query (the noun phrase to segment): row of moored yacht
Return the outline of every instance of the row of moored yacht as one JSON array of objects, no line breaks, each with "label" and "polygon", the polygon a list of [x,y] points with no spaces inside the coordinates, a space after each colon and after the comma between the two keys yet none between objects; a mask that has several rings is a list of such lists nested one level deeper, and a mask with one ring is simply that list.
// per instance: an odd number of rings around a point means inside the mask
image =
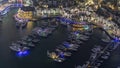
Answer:
[{"label": "row of moored yacht", "polygon": [[112,43],[116,44],[113,46],[116,46],[120,44],[119,42],[115,43],[117,42],[112,42],[112,40],[106,39],[101,39],[103,43],[104,42],[108,44],[108,45],[104,47],[103,46],[99,46],[99,45],[93,47],[91,50],[92,51],[89,59],[87,62],[86,64],[85,62],[85,64],[81,66],[79,65],[76,67],[74,68],[89,68],[87,67],[92,68],[98,68],[102,65],[105,60],[109,59],[110,56],[112,51],[115,49],[112,45],[114,45]]},{"label": "row of moored yacht", "polygon": [[54,50],[50,52],[51,51],[47,51],[47,53],[48,57],[49,57],[55,61],[58,62],[62,62],[66,60],[68,56],[69,58],[71,56],[73,52],[78,51],[78,49],[82,43],[88,40],[90,35],[92,34],[88,32],[83,33],[79,32],[71,32],[67,40],[65,41],[61,44],[57,46]]},{"label": "row of moored yacht", "polygon": [[24,52],[30,49],[31,48],[35,47],[40,41],[40,37],[48,37],[48,35],[52,33],[55,29],[57,27],[48,27],[44,28],[44,29],[40,27],[35,27],[37,28],[34,28],[30,35],[24,37],[17,41],[12,43],[11,46],[9,46],[11,50],[18,52]]}]

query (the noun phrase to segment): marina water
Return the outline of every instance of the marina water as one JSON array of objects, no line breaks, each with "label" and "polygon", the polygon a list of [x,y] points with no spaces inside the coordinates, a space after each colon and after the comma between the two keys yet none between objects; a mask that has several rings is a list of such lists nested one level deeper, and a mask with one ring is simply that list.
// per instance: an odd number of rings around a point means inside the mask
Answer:
[{"label": "marina water", "polygon": [[[41,40],[39,44],[37,44],[37,45],[34,49],[30,50],[30,54],[29,55],[24,57],[20,57],[16,56],[15,52],[11,51],[9,48],[10,44],[13,42],[14,42],[27,35],[30,34],[31,30],[36,26],[38,26],[38,24],[34,22],[34,23],[32,22],[28,23],[27,27],[26,28],[21,30],[16,28],[14,19],[13,18],[13,13],[14,15],[16,10],[13,10],[8,13],[8,14],[4,16],[3,21],[4,22],[0,23],[0,68],[74,68],[76,64],[77,65],[81,65],[85,63],[89,58],[91,51],[91,47],[92,49],[94,45],[102,45],[104,44],[99,41],[100,37],[101,38],[100,36],[102,32],[97,30],[95,30],[93,35],[92,35],[88,41],[82,44],[77,52],[72,52],[75,53],[64,62],[62,63],[58,63],[53,61],[47,57],[47,50],[53,50],[57,46],[67,39],[68,33],[67,28],[64,26],[59,26],[55,32],[47,38],[40,38]],[[110,63],[109,66],[111,65],[113,61],[115,62],[112,58],[111,60],[105,62]],[[120,56],[117,52],[118,55],[116,56],[112,56],[115,57],[117,60]],[[108,68],[107,66],[105,67],[104,66],[101,68]],[[112,68],[115,68],[115,66],[112,66]],[[117,50],[120,51],[120,49]],[[120,62],[116,62],[118,63],[120,63]]]}]

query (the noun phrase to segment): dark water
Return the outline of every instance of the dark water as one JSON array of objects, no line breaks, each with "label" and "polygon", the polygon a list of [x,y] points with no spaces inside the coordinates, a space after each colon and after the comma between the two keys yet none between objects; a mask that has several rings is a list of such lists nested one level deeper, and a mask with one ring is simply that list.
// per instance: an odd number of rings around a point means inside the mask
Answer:
[{"label": "dark water", "polygon": [[[68,32],[66,28],[66,27],[61,26],[59,27],[58,28],[52,35],[47,38],[41,38],[41,40],[40,44],[33,49],[31,51],[29,55],[25,57],[21,57],[21,58],[16,56],[14,52],[9,49],[8,47],[11,43],[12,42],[17,40],[24,36],[29,34],[34,27],[34,26],[38,25],[34,23],[28,23],[28,24],[27,28],[22,30],[16,29],[15,24],[15,22],[12,17],[13,15],[14,13],[15,15],[15,10],[11,10],[7,15],[5,15],[3,23],[0,23],[0,68],[74,68],[76,64],[77,65],[81,65],[87,61],[89,57],[88,57],[90,54],[90,49],[95,45],[106,45],[98,40],[102,37],[100,37],[101,31],[95,30],[94,34],[91,37],[87,42],[81,45],[78,52],[74,52],[72,56],[73,57],[68,58],[65,62],[61,63],[58,63],[54,62],[48,58],[46,54],[47,50],[49,50],[53,49],[58,45],[60,44],[67,39]],[[116,56],[117,58],[119,57],[117,56]],[[108,68],[107,65],[106,68]],[[115,57],[114,55],[113,58]]]}]

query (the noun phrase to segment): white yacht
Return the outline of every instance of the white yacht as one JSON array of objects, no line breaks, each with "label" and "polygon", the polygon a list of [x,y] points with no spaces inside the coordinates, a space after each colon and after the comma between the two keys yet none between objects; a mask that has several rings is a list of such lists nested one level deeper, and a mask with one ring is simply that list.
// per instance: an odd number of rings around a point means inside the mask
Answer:
[{"label": "white yacht", "polygon": [[82,37],[78,38],[84,41],[87,41],[88,39],[89,38]]},{"label": "white yacht", "polygon": [[47,53],[48,57],[49,57],[55,61],[58,62],[62,62],[66,59],[64,58],[60,58],[59,55],[58,56],[55,52],[51,52],[51,54],[48,50]]},{"label": "white yacht", "polygon": [[108,39],[100,39],[104,42],[109,43],[111,41]]},{"label": "white yacht", "polygon": [[16,52],[20,51],[24,51],[29,49],[29,47],[28,47],[23,46],[25,47],[21,46],[16,45],[18,46],[15,45],[13,46],[9,46],[10,49],[14,51],[18,51]]},{"label": "white yacht", "polygon": [[103,56],[101,56],[101,58],[106,59],[110,58],[106,55]]}]

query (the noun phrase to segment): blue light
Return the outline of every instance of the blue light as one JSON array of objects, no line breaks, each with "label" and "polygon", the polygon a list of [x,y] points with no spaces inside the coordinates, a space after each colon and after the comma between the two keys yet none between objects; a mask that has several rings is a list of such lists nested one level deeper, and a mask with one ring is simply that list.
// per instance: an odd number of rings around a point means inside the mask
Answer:
[{"label": "blue light", "polygon": [[25,51],[21,51],[17,52],[17,56],[20,57],[26,56],[29,55],[29,51],[27,50]]},{"label": "blue light", "polygon": [[63,18],[57,18],[63,22],[71,24],[75,24],[77,22],[72,21],[71,19]]},{"label": "blue light", "polygon": [[79,31],[75,31],[74,34],[77,35],[79,34]]},{"label": "blue light", "polygon": [[115,37],[113,40],[113,42],[119,42],[120,41],[119,38]]},{"label": "blue light", "polygon": [[84,29],[87,30],[89,29],[89,26],[88,25],[84,25]]},{"label": "blue light", "polygon": [[67,48],[71,47],[68,45],[71,45],[67,42],[64,42],[63,45]]},{"label": "blue light", "polygon": [[60,58],[64,58],[64,53],[62,51],[60,54]]}]

